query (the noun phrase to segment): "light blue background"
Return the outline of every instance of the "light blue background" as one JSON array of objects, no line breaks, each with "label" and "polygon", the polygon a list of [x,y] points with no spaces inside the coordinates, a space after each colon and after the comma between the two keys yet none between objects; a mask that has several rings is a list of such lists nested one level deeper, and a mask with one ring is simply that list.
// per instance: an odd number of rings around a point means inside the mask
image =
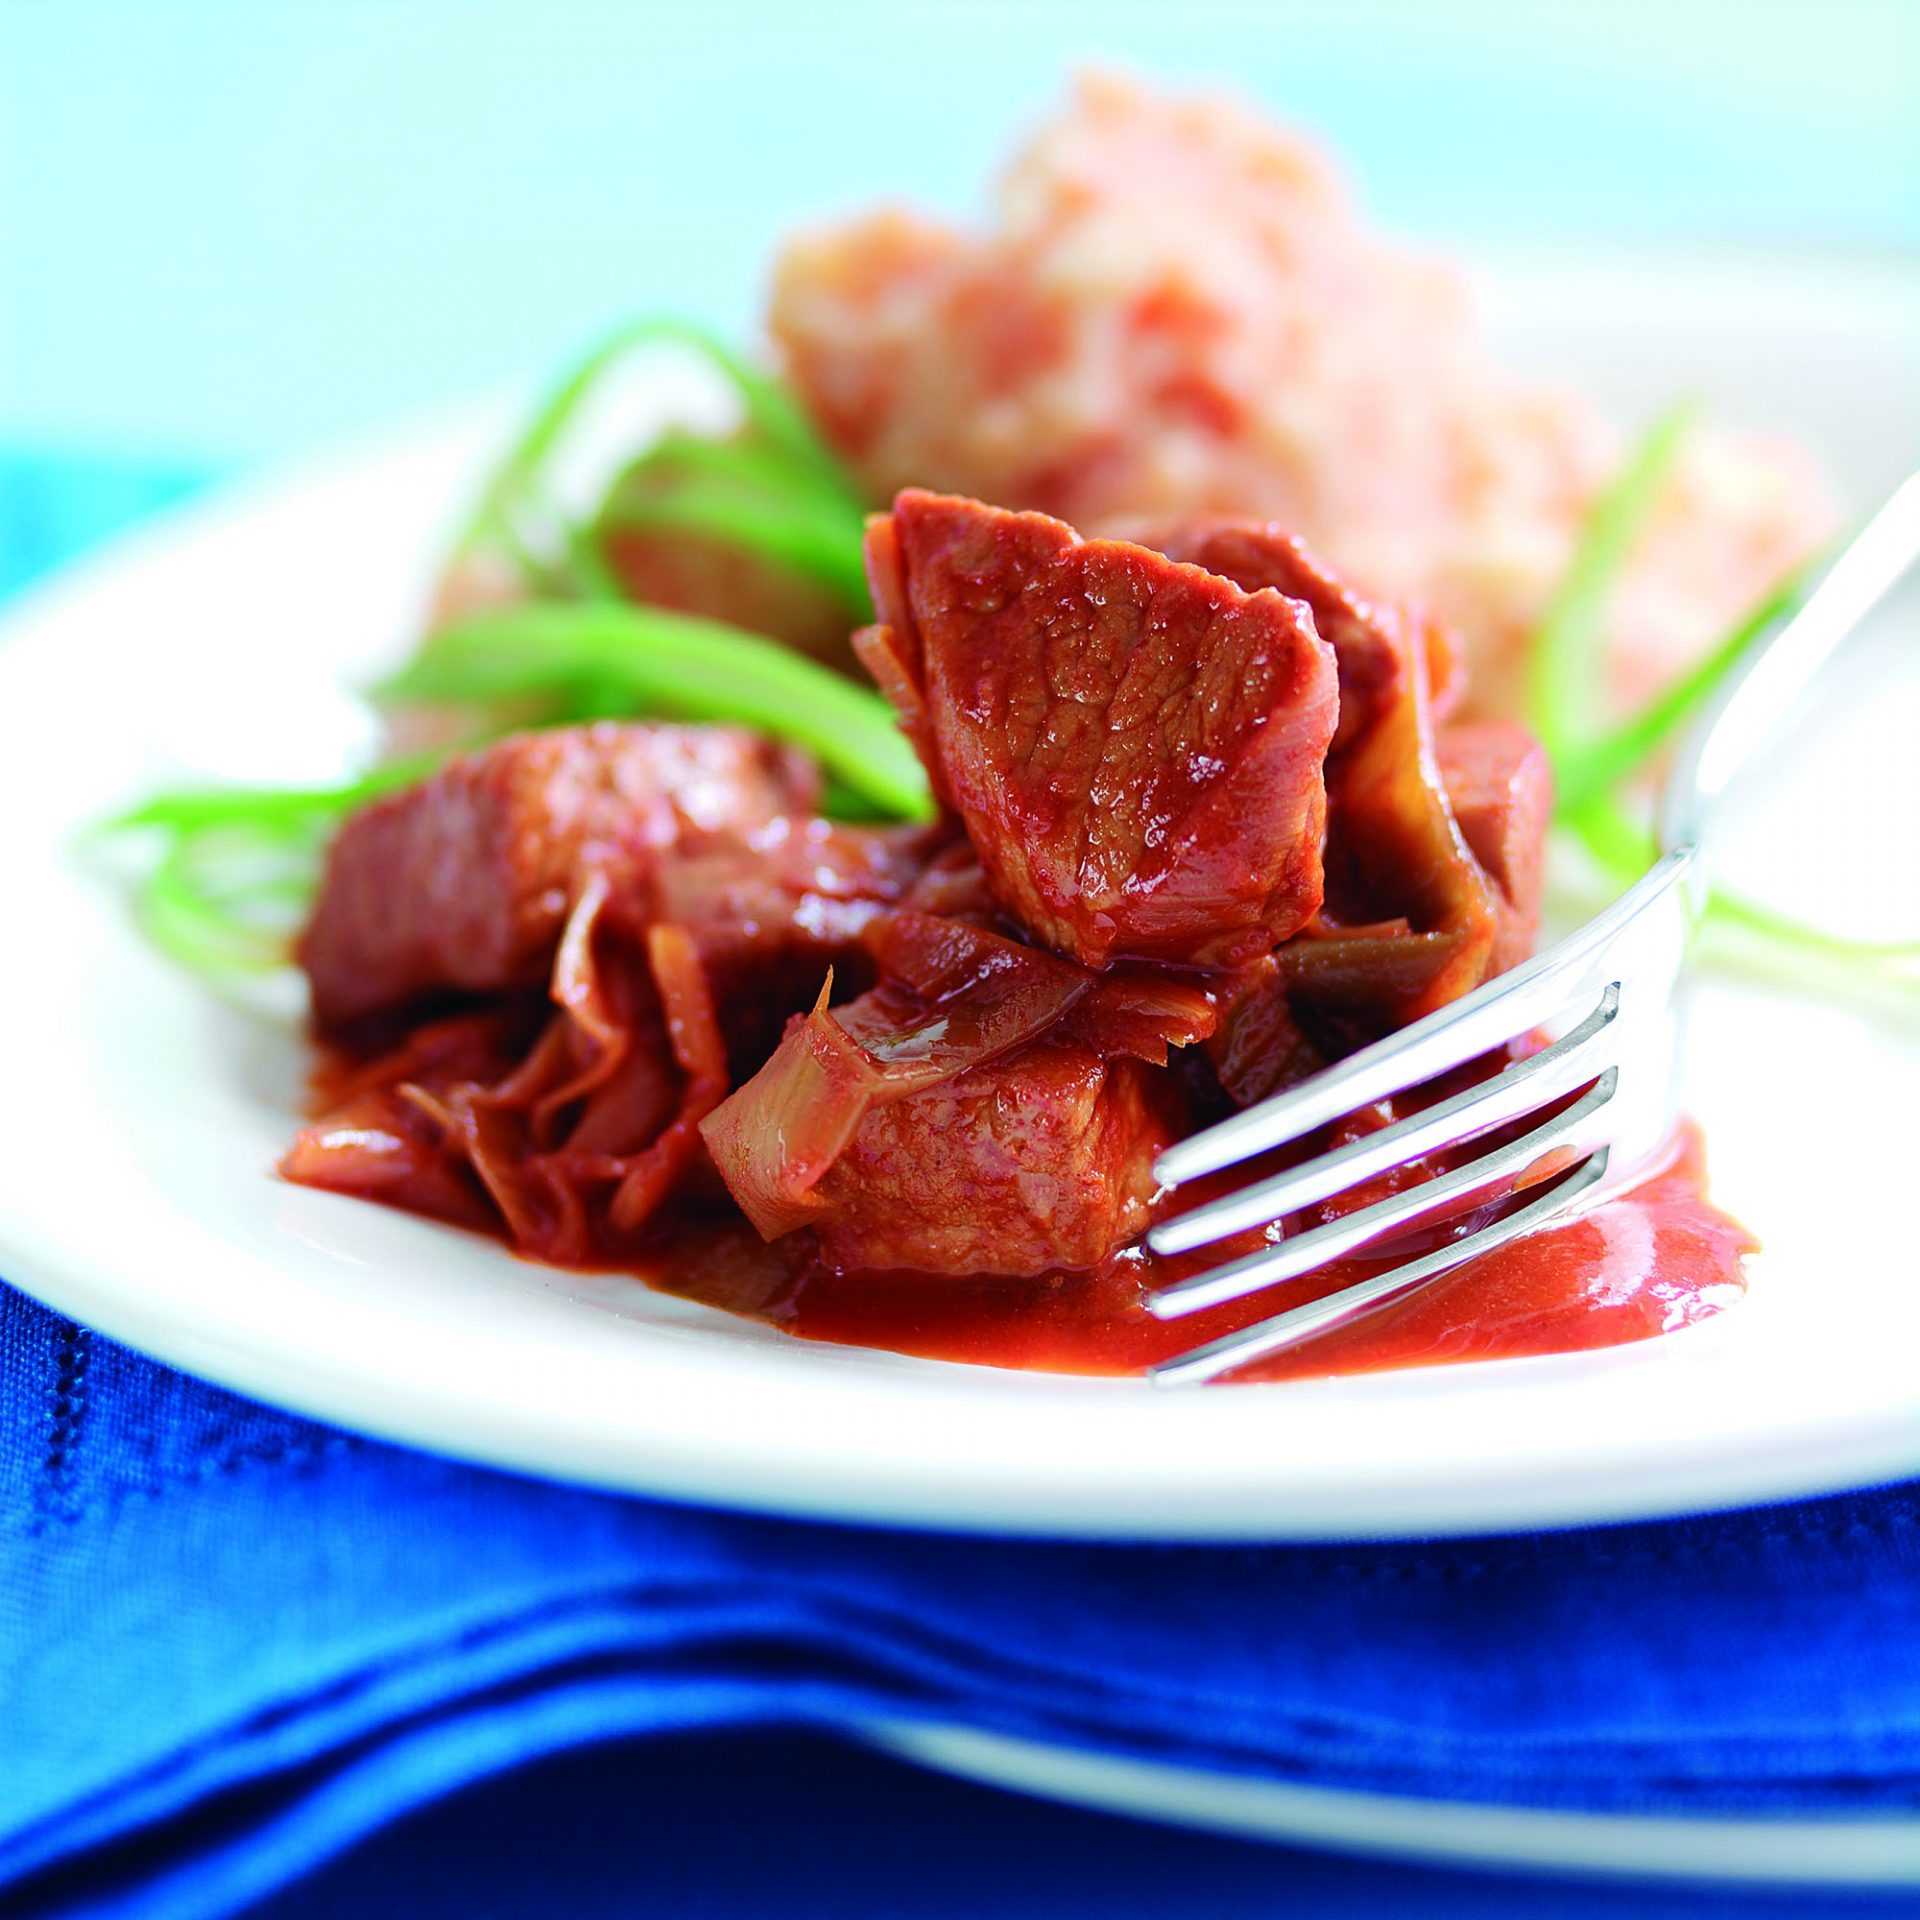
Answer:
[{"label": "light blue background", "polygon": [[895,194],[959,212],[978,207],[1005,144],[1088,58],[1174,79],[1224,81],[1332,138],[1382,221],[1440,242],[1775,240],[1890,249],[1920,243],[1920,7],[1909,0],[1614,0],[1614,4],[1353,0],[1347,5],[1055,4],[626,4],[581,0],[0,0],[0,444],[195,469],[281,452],[552,364],[618,313],[668,306],[748,330],[775,238],[788,226]]}]

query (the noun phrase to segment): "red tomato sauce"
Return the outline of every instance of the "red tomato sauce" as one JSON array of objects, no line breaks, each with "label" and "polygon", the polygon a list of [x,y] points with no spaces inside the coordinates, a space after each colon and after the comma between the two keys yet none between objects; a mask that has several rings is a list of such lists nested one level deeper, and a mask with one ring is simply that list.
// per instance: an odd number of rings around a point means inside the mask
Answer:
[{"label": "red tomato sauce", "polygon": [[[667,1227],[643,1277],[660,1289],[770,1321],[798,1337],[978,1364],[1083,1374],[1126,1375],[1380,1270],[1386,1262],[1350,1259],[1243,1300],[1169,1323],[1154,1319],[1143,1303],[1148,1290],[1221,1257],[1217,1252],[1164,1263],[1132,1248],[1094,1271],[1020,1279],[960,1279],[909,1272],[833,1273],[788,1251],[789,1242],[767,1247],[738,1219],[682,1217]],[[1235,1372],[1236,1380],[1275,1380],[1600,1348],[1642,1340],[1699,1321],[1735,1302],[1745,1289],[1741,1260],[1757,1243],[1706,1198],[1701,1137],[1688,1123],[1637,1184],[1585,1215],[1510,1243],[1397,1302]]]},{"label": "red tomato sauce", "polygon": [[[1256,1234],[1164,1261],[1135,1245],[1090,1271],[972,1279],[907,1270],[834,1272],[821,1262],[804,1231],[767,1244],[725,1197],[674,1200],[642,1239],[578,1264],[631,1275],[659,1290],[772,1323],[800,1338],[1001,1367],[1096,1375],[1129,1375],[1373,1274],[1475,1228],[1525,1195],[1508,1194],[1445,1225],[1393,1241],[1390,1257],[1356,1255],[1241,1300],[1165,1323],[1144,1305],[1152,1290],[1258,1246]],[[1519,1239],[1347,1324],[1233,1371],[1228,1380],[1269,1381],[1604,1348],[1650,1338],[1702,1320],[1734,1303],[1745,1290],[1743,1259],[1758,1243],[1708,1199],[1700,1130],[1685,1121],[1637,1182],[1590,1212]],[[449,1176],[367,1196],[482,1230],[494,1219],[469,1182]],[[332,1107],[357,1090],[361,1068],[323,1051],[313,1078],[317,1105]],[[1437,1170],[1405,1167],[1331,1204],[1345,1211]],[[1367,1108],[1319,1138],[1319,1148],[1390,1122],[1400,1107]],[[1422,1104],[1493,1070],[1504,1056],[1491,1056],[1417,1096]],[[1207,1197],[1205,1182],[1180,1204]],[[1325,1212],[1290,1223],[1297,1231]]]}]

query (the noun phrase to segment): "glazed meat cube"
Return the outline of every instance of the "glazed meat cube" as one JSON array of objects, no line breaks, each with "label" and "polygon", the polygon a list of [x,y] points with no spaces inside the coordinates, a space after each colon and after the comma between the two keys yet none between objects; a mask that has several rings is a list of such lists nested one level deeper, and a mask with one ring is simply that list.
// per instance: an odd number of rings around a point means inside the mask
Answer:
[{"label": "glazed meat cube", "polygon": [[767,1059],[790,1016],[812,1006],[831,971],[837,993],[847,997],[871,983],[874,971],[863,938],[873,923],[917,886],[929,855],[945,839],[944,829],[857,826],[803,816],[782,817],[748,835],[709,836],[662,857],[644,897],[650,917],[686,930],[708,975],[736,1079],[746,1079]]},{"label": "glazed meat cube", "polygon": [[1091,1267],[1144,1232],[1155,1187],[1152,1161],[1178,1134],[1179,1111],[1169,1079],[1134,1059],[1105,1061],[1088,1045],[1041,1039],[1016,1052],[871,1111],[816,1190],[824,1204],[817,1228],[821,1258],[838,1272],[908,1267],[939,1274],[1031,1274]]},{"label": "glazed meat cube", "polygon": [[815,1189],[876,1103],[899,1099],[1016,1048],[1039,1035],[1086,991],[1090,978],[1079,968],[985,930],[907,912],[890,921],[875,944],[884,957],[880,985],[844,1005],[793,1021],[767,1066],[727,1100],[702,1128],[710,1151],[732,1194],[762,1234],[770,1239],[812,1222],[825,1206]]},{"label": "glazed meat cube", "polygon": [[812,1226],[826,1263],[843,1269],[903,1265],[930,1272],[1027,1274],[1096,1263],[1144,1229],[1155,1155],[1177,1135],[1181,1113],[1175,1080],[1136,1057],[1199,1037],[1210,1025],[1210,1008],[1197,991],[1161,995],[1151,984],[1100,979],[1077,966],[969,924],[902,912],[879,927],[874,943],[881,984],[849,1004],[795,1021],[767,1066],[706,1119],[701,1130],[723,1180],[765,1238]]},{"label": "glazed meat cube", "polygon": [[1470,848],[1497,890],[1499,917],[1490,970],[1498,973],[1531,955],[1539,925],[1547,831],[1553,810],[1552,770],[1544,749],[1525,728],[1507,720],[1458,724],[1441,730],[1436,741],[1438,765],[1453,813]]},{"label": "glazed meat cube", "polygon": [[1241,966],[1300,929],[1320,905],[1325,794],[1321,770],[1338,711],[1333,656],[1296,602],[1240,587],[1135,544],[1081,540],[1063,522],[909,490],[869,532],[869,568],[881,622],[856,640],[863,658],[900,710],[942,798],[961,818],[1001,908],[1039,940],[1089,967],[1123,956],[1193,964]]},{"label": "glazed meat cube", "polygon": [[1408,645],[1417,644],[1424,660],[1427,706],[1435,720],[1449,712],[1462,693],[1462,666],[1457,649],[1444,628],[1422,621],[1410,634],[1400,613],[1361,596],[1322,562],[1299,537],[1275,523],[1205,518],[1179,522],[1143,523],[1128,536],[1174,559],[1201,566],[1250,592],[1268,587],[1309,607],[1318,636],[1333,648],[1339,685],[1339,716],[1332,746],[1336,752],[1382,718],[1382,709],[1399,696],[1406,682]]},{"label": "glazed meat cube", "polygon": [[[1392,608],[1378,607],[1356,595],[1281,528],[1227,522],[1150,534],[1152,543],[1251,589],[1272,589],[1310,608],[1316,631],[1332,644],[1338,663],[1342,717],[1327,763],[1326,923],[1313,931],[1340,937],[1340,951],[1315,953],[1319,940],[1299,941],[1286,957],[1296,974],[1332,979],[1349,1000],[1358,981],[1372,980],[1382,1012],[1401,1025],[1468,991],[1488,975],[1500,903],[1452,811],[1435,754],[1430,677],[1432,666],[1449,658],[1445,641]],[[1377,942],[1395,934],[1413,941],[1389,955]],[[1362,934],[1369,944],[1358,948],[1348,934]]]},{"label": "glazed meat cube", "polygon": [[614,861],[644,864],[687,834],[747,830],[816,803],[818,778],[806,759],[741,729],[605,723],[513,737],[454,762],[418,785],[375,802],[352,815],[333,843],[299,958],[310,979],[316,1025],[330,1030],[440,990],[479,991],[538,985],[548,971],[584,865]]}]

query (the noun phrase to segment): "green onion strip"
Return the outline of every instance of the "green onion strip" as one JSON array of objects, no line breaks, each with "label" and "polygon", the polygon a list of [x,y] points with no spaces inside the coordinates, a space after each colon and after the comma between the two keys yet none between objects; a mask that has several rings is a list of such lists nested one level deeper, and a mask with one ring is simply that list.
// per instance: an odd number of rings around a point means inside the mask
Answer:
[{"label": "green onion strip", "polygon": [[[1555,764],[1557,821],[1572,832],[1610,883],[1625,887],[1658,856],[1654,837],[1623,804],[1622,793],[1743,663],[1803,601],[1818,567],[1803,566],[1765,592],[1702,657],[1637,713],[1610,728],[1595,725],[1604,698],[1605,618],[1615,590],[1670,472],[1690,418],[1690,409],[1678,408],[1661,417],[1594,505],[1564,578],[1536,637],[1531,685],[1532,719]],[[1920,940],[1880,941],[1836,935],[1722,889],[1713,890],[1704,914],[1709,932],[1729,936],[1763,963],[1792,974],[1798,959],[1858,968],[1882,982],[1920,981]]]},{"label": "green onion strip", "polygon": [[927,818],[932,808],[925,772],[883,697],[773,640],[713,621],[650,607],[595,604],[538,603],[472,617],[430,635],[412,662],[373,689],[385,705],[484,705],[539,700],[554,704],[570,719],[578,690],[617,694],[631,711],[699,722],[736,721],[808,749],[845,787],[892,817]]},{"label": "green onion strip", "polygon": [[[543,516],[561,529],[561,577],[589,599],[622,597],[602,545],[607,529],[622,526],[708,534],[805,574],[834,592],[855,620],[869,617],[861,549],[865,504],[856,484],[784,387],[700,327],[658,316],[623,326],[585,356],[544,400],[489,482],[455,548],[456,558],[489,550],[504,550],[533,591],[550,591],[556,583],[553,563],[540,557],[529,540],[529,522]],[[664,346],[694,351],[722,374],[741,404],[744,439],[718,442],[676,430],[627,471],[596,518],[584,528],[567,522],[553,498],[546,472],[564,436],[609,374],[636,353]],[[674,469],[664,485],[637,485],[660,475],[667,460]]]}]

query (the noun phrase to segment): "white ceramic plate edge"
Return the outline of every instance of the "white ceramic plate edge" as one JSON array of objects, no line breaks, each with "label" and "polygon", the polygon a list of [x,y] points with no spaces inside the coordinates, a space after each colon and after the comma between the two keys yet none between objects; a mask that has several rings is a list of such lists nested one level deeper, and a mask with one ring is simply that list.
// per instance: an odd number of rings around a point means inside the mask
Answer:
[{"label": "white ceramic plate edge", "polygon": [[1853,1818],[1723,1818],[1593,1814],[1430,1800],[1296,1784],[1094,1752],[951,1725],[888,1720],[863,1728],[861,1737],[888,1753],[938,1772],[1066,1804],[1237,1837],[1439,1865],[1538,1869],[1610,1877],[1867,1887],[1920,1885],[1920,1818],[1868,1814]]}]

